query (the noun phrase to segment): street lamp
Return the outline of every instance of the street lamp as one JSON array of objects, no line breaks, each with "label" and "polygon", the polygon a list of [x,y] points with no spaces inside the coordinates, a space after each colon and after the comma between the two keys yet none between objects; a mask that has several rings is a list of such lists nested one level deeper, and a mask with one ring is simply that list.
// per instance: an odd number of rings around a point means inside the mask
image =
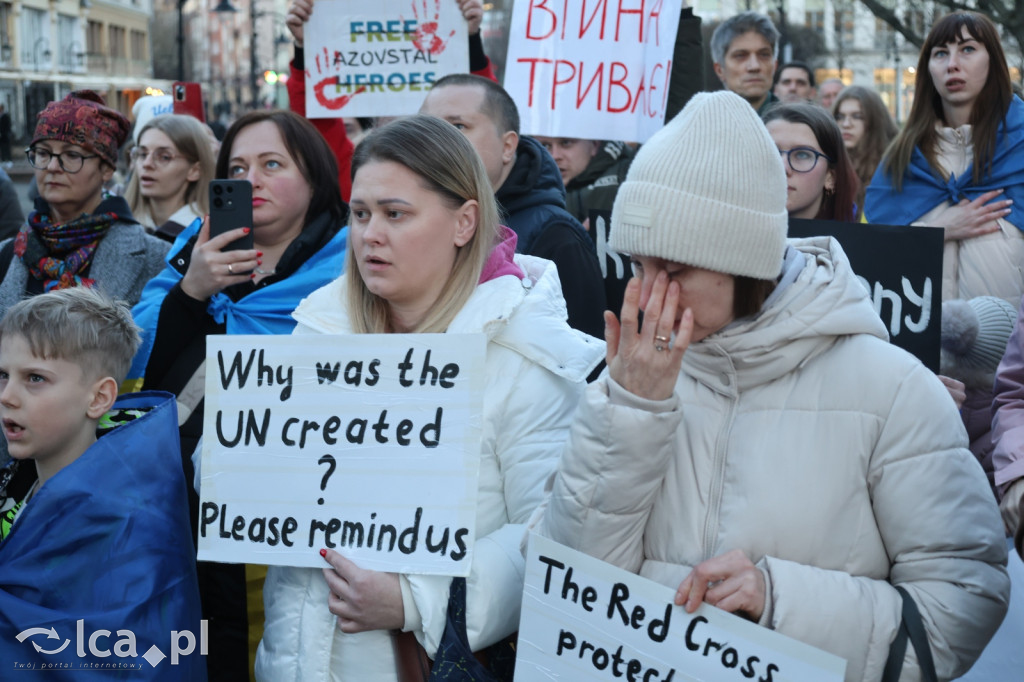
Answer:
[{"label": "street lamp", "polygon": [[67,65],[72,72],[76,67],[80,67],[85,54],[79,41],[75,40],[70,43],[67,48]]},{"label": "street lamp", "polygon": [[39,65],[39,47],[44,45],[44,49],[41,54],[41,55],[44,60],[48,60],[51,55],[48,44],[48,37],[42,36],[35,41],[33,48],[33,64],[38,71]]},{"label": "street lamp", "polygon": [[[250,58],[249,80],[250,86],[250,92],[252,99],[251,105],[255,110],[257,99],[258,86],[257,77],[257,60],[255,46],[257,36],[256,25],[256,20],[259,16],[255,9],[255,0],[249,0],[250,4],[249,8],[250,20],[250,42],[249,46]],[[213,12],[221,14],[226,14],[235,13],[239,11],[229,0],[219,0],[217,6],[213,8]]]},{"label": "street lamp", "polygon": [[177,81],[185,81],[184,68],[184,45],[185,41],[184,30],[184,16],[183,16],[185,0],[177,0],[177,18],[178,22],[177,43],[177,54],[178,60]]}]

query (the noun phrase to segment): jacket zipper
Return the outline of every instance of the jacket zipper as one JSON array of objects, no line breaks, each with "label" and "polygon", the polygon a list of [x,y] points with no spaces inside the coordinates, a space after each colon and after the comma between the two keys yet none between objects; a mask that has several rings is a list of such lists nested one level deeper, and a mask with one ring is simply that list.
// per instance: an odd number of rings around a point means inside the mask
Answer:
[{"label": "jacket zipper", "polygon": [[[716,444],[712,483],[705,525],[702,552],[702,556],[705,561],[713,557],[721,503],[726,456],[726,450],[734,419],[738,397],[738,388],[737,394],[729,396],[729,410],[723,428],[719,431]],[[736,377],[730,376],[730,382],[735,383]]]}]

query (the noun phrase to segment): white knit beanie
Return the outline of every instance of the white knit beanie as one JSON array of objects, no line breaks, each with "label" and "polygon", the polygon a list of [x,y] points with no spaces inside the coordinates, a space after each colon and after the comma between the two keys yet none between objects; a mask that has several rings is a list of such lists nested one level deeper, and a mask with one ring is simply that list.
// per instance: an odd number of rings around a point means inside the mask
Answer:
[{"label": "white knit beanie", "polygon": [[142,129],[153,117],[160,115],[173,113],[173,98],[169,95],[147,95],[139,98],[133,106],[132,111],[134,124],[133,131],[133,142],[138,145],[138,139]]},{"label": "white knit beanie", "polygon": [[616,197],[611,218],[610,247],[620,253],[653,257],[724,273],[774,281],[780,274],[788,225],[786,176],[777,147],[749,102],[728,91],[696,94],[679,114],[640,148]]}]

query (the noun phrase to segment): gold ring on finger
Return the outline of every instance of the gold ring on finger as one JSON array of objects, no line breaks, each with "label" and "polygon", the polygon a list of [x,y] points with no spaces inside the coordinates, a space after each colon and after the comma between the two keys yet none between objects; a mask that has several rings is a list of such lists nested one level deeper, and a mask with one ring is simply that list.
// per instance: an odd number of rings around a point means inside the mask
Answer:
[{"label": "gold ring on finger", "polygon": [[667,344],[670,340],[668,337],[659,335],[654,337],[655,341],[659,342],[662,344]]},{"label": "gold ring on finger", "polygon": [[233,265],[229,263],[227,266],[229,273],[229,274],[233,274]]}]

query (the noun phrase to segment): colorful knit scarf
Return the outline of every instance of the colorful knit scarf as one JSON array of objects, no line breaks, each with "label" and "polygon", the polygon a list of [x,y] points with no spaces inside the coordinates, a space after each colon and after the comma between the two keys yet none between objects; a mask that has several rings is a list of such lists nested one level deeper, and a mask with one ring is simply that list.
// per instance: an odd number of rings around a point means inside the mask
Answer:
[{"label": "colorful knit scarf", "polygon": [[21,258],[32,276],[43,282],[45,291],[81,286],[94,286],[94,280],[80,275],[90,264],[96,248],[111,226],[121,218],[115,212],[97,213],[83,216],[61,224],[53,224],[45,213],[37,210],[31,212],[26,223],[15,238],[14,253]]}]

